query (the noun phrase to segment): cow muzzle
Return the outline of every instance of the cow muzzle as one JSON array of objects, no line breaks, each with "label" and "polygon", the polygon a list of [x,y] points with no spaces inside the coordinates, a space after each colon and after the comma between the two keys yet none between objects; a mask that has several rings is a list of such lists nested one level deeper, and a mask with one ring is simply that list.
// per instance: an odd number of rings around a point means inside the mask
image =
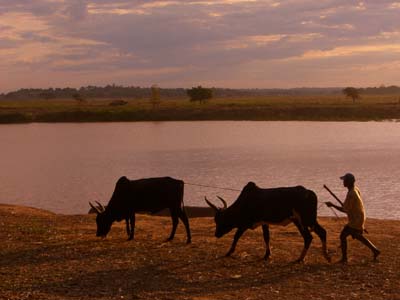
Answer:
[{"label": "cow muzzle", "polygon": [[100,238],[105,239],[106,237],[106,235],[102,234],[96,233],[96,237],[102,237]]},{"label": "cow muzzle", "polygon": [[224,235],[223,234],[218,232],[215,232],[215,237],[220,238]]}]

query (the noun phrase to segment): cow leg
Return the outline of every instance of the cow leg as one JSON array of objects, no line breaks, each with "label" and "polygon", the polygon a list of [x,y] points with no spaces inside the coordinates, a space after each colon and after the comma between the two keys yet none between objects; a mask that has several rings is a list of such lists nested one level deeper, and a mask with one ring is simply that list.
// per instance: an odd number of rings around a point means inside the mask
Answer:
[{"label": "cow leg", "polygon": [[270,237],[269,226],[267,225],[262,225],[263,235],[266,246],[266,252],[264,258],[266,260],[268,260],[269,259],[271,254],[270,245]]},{"label": "cow leg", "polygon": [[173,240],[179,221],[178,214],[176,211],[173,211],[171,210],[172,225],[172,229],[171,233],[169,237],[166,241],[170,241]]},{"label": "cow leg", "polygon": [[322,243],[322,248],[323,254],[327,261],[331,263],[331,259],[328,253],[327,248],[327,234],[325,229],[316,222],[314,226],[313,227],[314,231],[319,237]]},{"label": "cow leg", "polygon": [[187,240],[186,242],[187,244],[191,243],[191,234],[189,224],[188,218],[184,209],[184,208],[180,210],[178,216],[182,221],[184,224],[186,231],[187,236]]},{"label": "cow leg", "polygon": [[225,256],[230,256],[235,250],[237,243],[239,239],[245,231],[245,229],[239,227],[234,236],[234,239],[230,249]]},{"label": "cow leg", "polygon": [[296,261],[297,262],[303,262],[308,250],[313,238],[308,228],[303,226],[298,220],[293,220],[294,223],[300,232],[304,240],[304,247],[302,252],[300,256]]},{"label": "cow leg", "polygon": [[[130,232],[128,232],[129,238],[128,236],[128,240],[133,240],[134,238],[135,222],[135,214],[132,214],[129,219],[130,223]],[[127,223],[127,227],[129,227],[128,222]]]}]

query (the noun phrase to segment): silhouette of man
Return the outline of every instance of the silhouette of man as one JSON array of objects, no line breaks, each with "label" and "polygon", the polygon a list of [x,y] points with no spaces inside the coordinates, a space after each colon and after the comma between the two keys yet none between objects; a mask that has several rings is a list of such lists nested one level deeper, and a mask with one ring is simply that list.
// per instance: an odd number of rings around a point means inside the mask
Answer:
[{"label": "silhouette of man", "polygon": [[365,216],[365,211],[363,203],[359,189],[355,185],[355,178],[353,174],[348,173],[343,176],[339,178],[343,180],[343,184],[348,190],[346,198],[342,206],[337,206],[331,202],[327,202],[326,205],[329,207],[333,207],[338,210],[347,214],[348,222],[343,229],[340,235],[341,246],[342,252],[342,257],[340,262],[345,263],[347,262],[347,237],[350,235],[361,242],[366,246],[373,252],[373,257],[375,261],[380,253],[380,252],[363,234],[364,230]]}]

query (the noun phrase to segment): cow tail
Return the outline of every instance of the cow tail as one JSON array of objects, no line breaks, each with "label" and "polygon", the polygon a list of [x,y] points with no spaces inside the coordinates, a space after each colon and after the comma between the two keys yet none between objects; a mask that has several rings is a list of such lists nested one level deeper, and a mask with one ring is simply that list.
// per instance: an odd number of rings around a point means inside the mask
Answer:
[{"label": "cow tail", "polygon": [[184,199],[184,183],[185,182],[181,181],[181,193],[180,198],[182,212],[183,210],[186,214],[185,210]]}]

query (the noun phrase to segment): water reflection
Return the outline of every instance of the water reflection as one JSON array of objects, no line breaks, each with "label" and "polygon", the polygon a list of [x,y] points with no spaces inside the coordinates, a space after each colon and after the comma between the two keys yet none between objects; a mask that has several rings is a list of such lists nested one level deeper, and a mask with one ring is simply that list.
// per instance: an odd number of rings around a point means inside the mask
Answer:
[{"label": "water reflection", "polygon": [[[118,177],[124,174],[130,178],[137,178],[169,175],[189,182],[240,189],[250,180],[262,187],[288,186],[301,184],[316,191],[321,201],[332,200],[322,187],[325,183],[343,198],[346,192],[338,177],[349,170],[355,174],[361,189],[369,217],[400,219],[396,201],[400,194],[399,177],[400,126],[396,123],[322,122],[165,122],[66,124],[1,125],[0,188],[1,202],[34,206],[64,213],[85,213],[88,209],[88,201],[98,200],[107,203]],[[185,198],[187,205],[203,205],[204,195],[212,197],[218,194],[232,201],[238,196],[237,192],[190,186],[185,186]],[[330,215],[331,211],[322,206],[320,213]]]}]

